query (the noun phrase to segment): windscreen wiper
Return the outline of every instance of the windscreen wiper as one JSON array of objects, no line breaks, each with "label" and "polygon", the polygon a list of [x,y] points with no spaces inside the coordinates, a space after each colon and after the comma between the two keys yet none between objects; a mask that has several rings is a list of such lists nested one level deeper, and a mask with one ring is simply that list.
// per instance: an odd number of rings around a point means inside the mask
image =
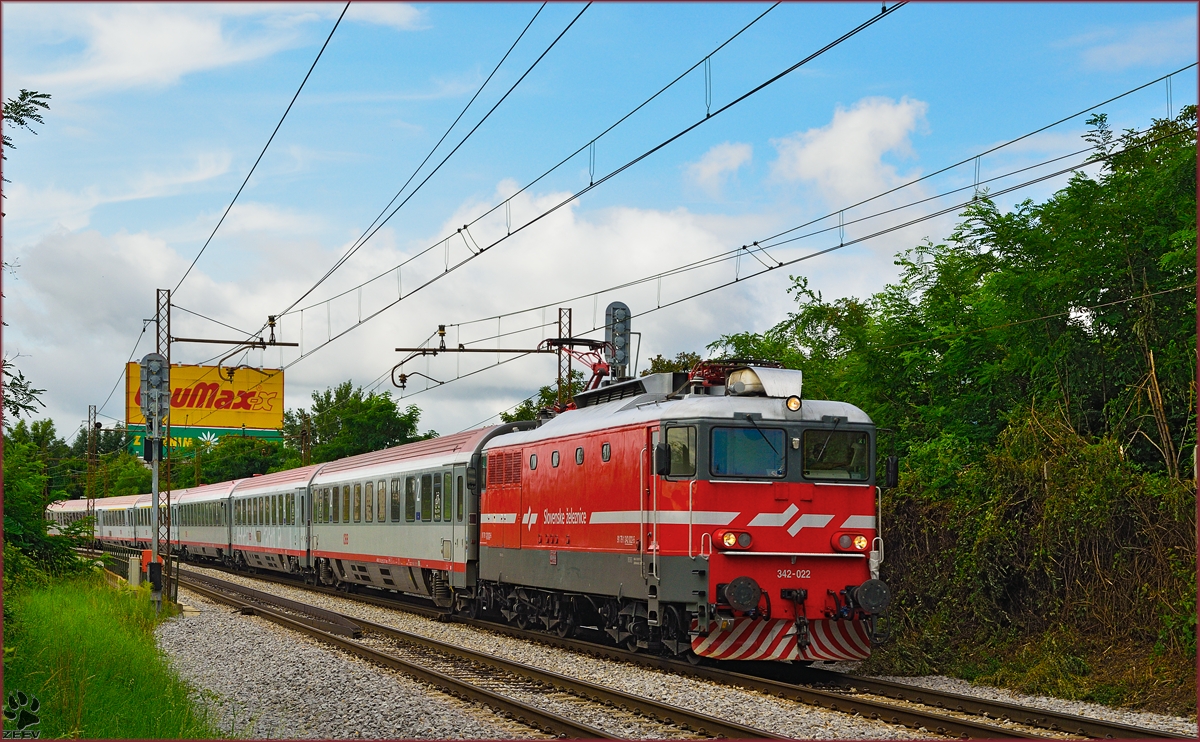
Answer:
[{"label": "windscreen wiper", "polygon": [[746,418],[755,429],[776,455],[779,455],[779,453],[770,441],[765,435],[765,434],[750,415],[748,413]]}]

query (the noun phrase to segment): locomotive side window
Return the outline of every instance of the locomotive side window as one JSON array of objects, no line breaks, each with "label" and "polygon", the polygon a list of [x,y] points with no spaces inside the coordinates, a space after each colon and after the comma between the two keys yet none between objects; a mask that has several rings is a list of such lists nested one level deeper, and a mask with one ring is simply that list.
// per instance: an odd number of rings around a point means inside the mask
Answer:
[{"label": "locomotive side window", "polygon": [[420,507],[418,511],[418,519],[429,523],[433,510],[433,478],[431,474],[425,474],[421,476],[420,497]]},{"label": "locomotive side window", "polygon": [[712,431],[711,474],[718,477],[783,478],[785,471],[785,433],[782,429],[754,427],[714,427]]},{"label": "locomotive side window", "polygon": [[803,449],[804,459],[803,468],[805,477],[816,479],[867,480],[869,472],[868,464],[870,440],[867,431],[807,430],[804,433]]},{"label": "locomotive side window", "polygon": [[417,480],[416,476],[410,476],[405,478],[405,520],[409,522],[415,521],[417,516],[416,496]]},{"label": "locomotive side window", "polygon": [[530,455],[529,463],[529,467],[531,471],[536,470],[537,464],[537,457],[536,453]]},{"label": "locomotive side window", "polygon": [[355,482],[353,492],[354,523],[358,523],[362,521],[362,487],[361,483],[356,483]]},{"label": "locomotive side window", "polygon": [[365,512],[364,516],[365,522],[373,522],[374,500],[374,485],[372,481],[365,484],[364,505]]},{"label": "locomotive side window", "polygon": [[560,459],[558,451],[553,451],[551,455],[551,461],[552,467],[557,468],[559,465]]},{"label": "locomotive side window", "polygon": [[350,506],[351,489],[349,485],[342,485],[342,523],[348,523],[350,519],[350,514],[351,504]]},{"label": "locomotive side window", "polygon": [[450,472],[443,472],[443,496],[442,519],[449,523],[452,519],[452,507],[453,503],[452,490],[452,476]]},{"label": "locomotive side window", "polygon": [[697,435],[695,426],[669,427],[666,432],[666,441],[670,449],[670,469],[669,476],[694,476],[696,472],[696,439]]},{"label": "locomotive side window", "polygon": [[582,465],[584,460],[584,449],[581,447],[577,447],[575,454],[575,460],[577,465]]},{"label": "locomotive side window", "polygon": [[464,477],[460,474],[457,478],[457,493],[456,497],[457,513],[457,519],[460,523],[463,519],[464,503]]},{"label": "locomotive side window", "polygon": [[608,462],[611,457],[611,447],[609,443],[603,443],[601,450],[601,457],[603,462]]}]

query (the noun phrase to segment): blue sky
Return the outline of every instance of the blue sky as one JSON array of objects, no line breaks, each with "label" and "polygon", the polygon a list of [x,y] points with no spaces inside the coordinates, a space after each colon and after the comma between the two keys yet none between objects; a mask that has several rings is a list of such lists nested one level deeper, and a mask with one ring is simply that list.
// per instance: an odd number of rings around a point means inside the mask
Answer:
[{"label": "blue sky", "polygon": [[[294,351],[251,352],[248,362],[287,365],[288,406],[306,404],[309,393],[346,379],[374,384],[397,360],[393,347],[421,342],[441,323],[463,323],[592,292],[767,237],[941,168],[1195,62],[1196,8],[1184,3],[933,3],[907,5],[545,219],[354,329],[358,318],[396,299],[395,274],[304,312],[304,359]],[[61,432],[71,434],[91,404],[103,404],[153,307],[154,289],[175,286],[242,182],[341,10],[341,4],[3,4],[3,96],[28,88],[52,93],[52,107],[36,136],[17,130],[5,167],[4,256],[18,267],[4,279],[5,352],[39,387]],[[249,331],[293,303],[362,233],[427,153],[539,8],[534,4],[423,4],[354,3],[234,209],[174,299],[179,305]],[[304,307],[351,288],[449,236],[452,262],[467,256],[456,231],[591,139],[768,8],[768,4],[609,4],[592,5],[471,138],[396,216],[303,303]],[[869,294],[894,276],[893,254],[922,240],[944,238],[954,224],[948,215],[634,319],[644,334],[641,356],[700,349],[722,334],[770,327],[789,310],[788,275],[804,275],[828,297]],[[711,107],[722,106],[880,12],[877,3],[779,5],[711,59]],[[414,397],[425,425],[450,434],[514,404],[554,376],[552,358],[517,360]],[[706,116],[704,66],[595,144],[597,178]],[[437,162],[495,103],[585,6],[548,4],[433,160]],[[753,259],[747,258],[574,302],[576,327],[588,328],[610,300],[624,300],[637,314],[745,273]],[[1084,116],[979,160],[986,179],[1081,148]],[[590,182],[587,150],[511,202],[512,223],[519,224]],[[1167,113],[1167,84],[1162,82],[1101,108],[1116,128],[1141,128]],[[973,163],[845,213],[845,221],[973,183]],[[491,355],[410,365],[443,381],[495,362]],[[961,195],[846,229],[846,240],[957,203]],[[402,271],[403,291],[443,271],[448,248],[440,247]],[[783,261],[838,242],[836,230],[770,251]],[[177,312],[174,334],[227,337],[232,331]],[[1173,108],[1196,102],[1194,67],[1171,79]],[[503,208],[470,232],[483,243],[507,232]],[[450,329],[463,343],[496,334],[497,319]],[[502,333],[542,323],[539,310],[498,320]],[[211,347],[176,345],[173,360],[194,363],[213,357]],[[1043,198],[1066,181],[1061,178],[998,199]],[[297,313],[282,319],[283,340],[299,339],[301,318]],[[505,338],[504,345],[532,345],[546,332],[533,330]],[[102,412],[122,418],[120,389]],[[147,333],[136,356],[153,349]]]}]

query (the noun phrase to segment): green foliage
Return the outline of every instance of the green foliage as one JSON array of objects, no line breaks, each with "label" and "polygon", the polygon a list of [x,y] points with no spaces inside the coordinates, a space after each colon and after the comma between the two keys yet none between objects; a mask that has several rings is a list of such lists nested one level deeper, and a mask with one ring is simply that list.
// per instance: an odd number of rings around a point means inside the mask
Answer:
[{"label": "green foliage", "polygon": [[[147,590],[112,589],[95,573],[5,594],[4,688],[8,692],[21,691],[38,699],[40,722],[35,728],[43,737],[124,738],[211,738],[219,736],[205,709],[196,705],[194,692],[172,672],[156,646],[153,630],[158,620]],[[153,699],[153,712],[147,710],[147,699]]]},{"label": "green foliage", "polygon": [[[312,463],[319,463],[386,448],[437,436],[434,431],[418,434],[420,408],[410,404],[402,413],[389,392],[367,392],[348,381],[322,392],[314,391],[312,395],[313,403],[310,410],[289,410],[285,412],[284,431],[292,448],[298,448],[302,433],[311,435]],[[307,433],[305,422],[306,416],[308,420]]]},{"label": "green foliage", "polygon": [[[866,410],[881,427],[892,428],[903,463],[900,486],[884,498],[885,576],[895,591],[896,642],[873,658],[875,669],[893,672],[949,671],[1037,691],[1058,692],[1073,683],[1077,693],[1168,708],[1194,708],[1195,612],[1196,587],[1195,484],[1189,453],[1195,444],[1196,110],[1190,106],[1174,121],[1156,121],[1148,132],[1115,135],[1099,115],[1088,138],[1107,160],[1098,178],[1078,175],[1041,205],[1027,201],[1003,214],[986,196],[969,205],[948,241],[915,246],[899,255],[900,279],[867,299],[824,300],[802,277],[792,279],[797,310],[766,332],[724,336],[709,348],[729,355],[771,358],[805,373],[805,397],[846,400]],[[1132,663],[1179,681],[1163,684],[1126,671]]]},{"label": "green foliage", "polygon": [[[3,410],[5,419],[12,418],[19,418],[23,415],[31,415],[36,412],[38,406],[45,407],[38,397],[46,390],[34,388],[31,382],[24,377],[22,372],[6,358],[1,359],[3,379],[3,388],[0,392],[3,398]],[[4,268],[12,268],[11,264],[5,263]],[[8,137],[4,136],[5,143],[8,147]]]},{"label": "green foliage", "polygon": [[[299,457],[281,443],[257,438],[232,435],[222,437],[201,456],[202,483],[215,483],[293,468],[300,465]],[[178,482],[180,487],[193,485],[186,475],[190,475],[194,468],[182,462],[173,470],[173,480]]]},{"label": "green foliage", "polygon": [[[3,461],[4,487],[3,496],[4,518],[4,538],[7,556],[9,546],[23,554],[31,566],[53,575],[68,573],[76,569],[78,561],[71,549],[77,544],[72,538],[64,536],[49,536],[47,529],[48,522],[44,515],[47,506],[60,497],[48,490],[44,463],[38,458],[36,449],[30,444],[9,440],[5,442]],[[8,570],[6,558],[6,577],[16,575]]]},{"label": "green foliage", "polygon": [[[536,394],[525,400],[511,412],[502,412],[500,416],[503,422],[508,423],[524,420],[535,420],[540,411],[554,408],[557,403],[557,386],[542,386]],[[577,370],[572,370],[570,377],[570,392],[572,397],[576,394],[584,390],[585,383],[583,373]]]},{"label": "green foliage", "polygon": [[685,372],[689,371],[702,360],[700,354],[681,350],[673,359],[669,359],[659,354],[649,359],[649,367],[640,374],[644,376],[656,373],[673,372]]}]

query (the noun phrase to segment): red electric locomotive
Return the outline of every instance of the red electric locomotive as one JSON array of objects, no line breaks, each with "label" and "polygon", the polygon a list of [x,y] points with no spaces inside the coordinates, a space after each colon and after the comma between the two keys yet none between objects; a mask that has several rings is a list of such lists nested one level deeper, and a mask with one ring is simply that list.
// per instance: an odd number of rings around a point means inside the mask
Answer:
[{"label": "red electric locomotive", "polygon": [[575,396],[576,407],[532,429],[493,437],[472,460],[467,481],[480,489],[478,578],[468,609],[492,611],[519,625],[539,625],[566,636],[578,626],[595,626],[628,648],[726,660],[849,660],[866,658],[879,636],[877,622],[889,603],[889,590],[877,575],[884,551],[878,533],[878,501],[875,483],[875,426],[866,414],[848,403],[801,399],[801,371],[709,362],[688,373],[658,374],[601,386]]}]

